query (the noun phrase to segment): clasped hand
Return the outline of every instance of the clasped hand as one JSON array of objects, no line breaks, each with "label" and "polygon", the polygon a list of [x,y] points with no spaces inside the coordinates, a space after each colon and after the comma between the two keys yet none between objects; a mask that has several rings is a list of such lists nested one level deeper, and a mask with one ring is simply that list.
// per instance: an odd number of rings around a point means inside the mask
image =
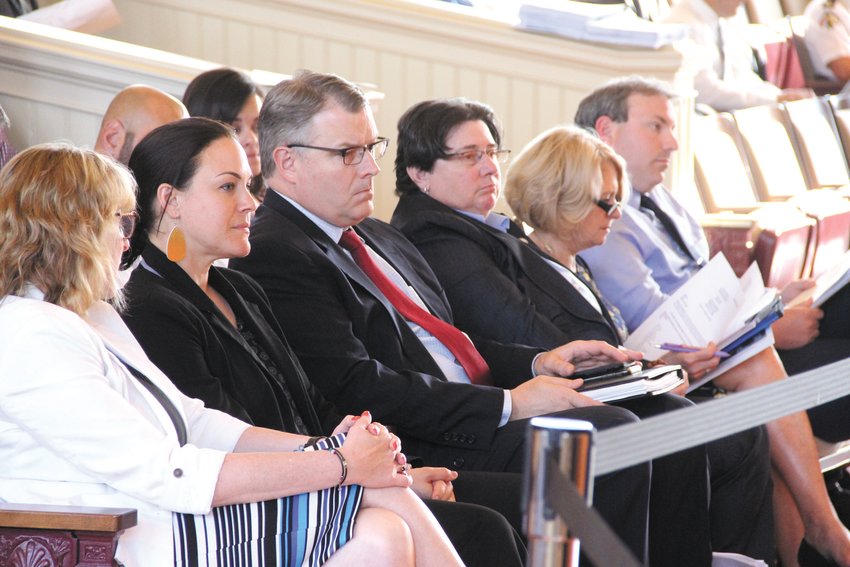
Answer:
[{"label": "clasped hand", "polygon": [[347,416],[336,429],[334,433],[348,433],[340,450],[348,464],[347,483],[376,488],[393,486],[410,487],[412,482],[405,456],[401,451],[400,439],[381,424],[373,421],[368,411],[358,416]]}]

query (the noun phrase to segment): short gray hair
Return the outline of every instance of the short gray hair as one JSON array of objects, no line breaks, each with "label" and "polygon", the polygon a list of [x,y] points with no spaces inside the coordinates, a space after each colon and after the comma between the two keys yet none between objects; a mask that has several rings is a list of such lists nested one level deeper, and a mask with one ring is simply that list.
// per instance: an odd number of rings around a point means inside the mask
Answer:
[{"label": "short gray hair", "polygon": [[607,116],[615,122],[621,123],[628,121],[628,100],[631,95],[636,94],[647,96],[662,96],[669,100],[673,100],[678,97],[670,85],[662,81],[636,76],[617,78],[588,94],[580,103],[574,119],[576,125],[594,131],[597,120],[603,116]]},{"label": "short gray hair", "polygon": [[262,173],[267,179],[273,174],[275,167],[273,153],[276,148],[284,145],[306,142],[313,117],[323,110],[329,101],[333,101],[348,111],[354,113],[366,108],[368,104],[365,94],[358,86],[336,75],[318,73],[302,70],[290,79],[282,81],[270,90],[263,102],[259,118],[259,138]]}]

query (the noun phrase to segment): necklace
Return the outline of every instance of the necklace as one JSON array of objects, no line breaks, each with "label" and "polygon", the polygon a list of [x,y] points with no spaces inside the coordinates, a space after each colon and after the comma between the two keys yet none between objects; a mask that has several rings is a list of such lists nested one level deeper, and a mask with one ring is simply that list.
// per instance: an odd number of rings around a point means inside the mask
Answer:
[{"label": "necklace", "polygon": [[573,270],[575,269],[575,264],[574,255],[561,249],[562,254],[556,254],[552,245],[549,244],[548,239],[548,235],[545,237],[538,233],[532,233],[532,238],[547,254],[566,267]]}]

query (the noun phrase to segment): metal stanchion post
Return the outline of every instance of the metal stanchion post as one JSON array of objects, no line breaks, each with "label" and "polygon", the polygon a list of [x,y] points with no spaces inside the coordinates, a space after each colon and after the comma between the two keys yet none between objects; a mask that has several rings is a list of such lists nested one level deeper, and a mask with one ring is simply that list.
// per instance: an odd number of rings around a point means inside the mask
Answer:
[{"label": "metal stanchion post", "polygon": [[592,470],[594,429],[589,422],[560,418],[539,417],[530,420],[526,443],[525,487],[523,504],[526,533],[528,537],[528,567],[578,566],[579,544],[577,539],[568,537],[568,526],[553,506],[549,497],[552,471],[558,471],[573,482],[579,494],[583,496],[588,504],[592,501],[593,479]]}]

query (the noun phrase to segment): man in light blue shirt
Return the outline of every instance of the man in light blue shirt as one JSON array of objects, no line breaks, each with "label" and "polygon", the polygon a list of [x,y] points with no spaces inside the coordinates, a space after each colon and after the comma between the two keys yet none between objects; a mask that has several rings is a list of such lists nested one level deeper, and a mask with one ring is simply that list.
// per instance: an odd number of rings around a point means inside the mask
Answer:
[{"label": "man in light blue shirt", "polygon": [[[605,244],[581,253],[605,297],[619,308],[632,331],[706,262],[708,251],[707,242],[697,222],[661,183],[673,153],[678,147],[672,101],[676,97],[668,86],[657,81],[632,77],[615,80],[597,89],[581,101],[575,120],[578,125],[593,130],[626,160],[627,174],[634,192],[623,208],[622,220],[614,224]],[[774,508],[783,512],[777,515],[776,538],[781,564],[796,564],[797,548],[805,533],[808,542],[822,554],[835,559],[838,564],[850,564],[850,533],[837,521],[823,485],[810,423],[806,415],[800,411],[767,424],[770,441],[775,483],[781,487],[774,491]],[[787,376],[774,348],[770,347],[714,379],[714,383],[731,391],[743,390],[774,382]],[[817,335],[820,310],[805,306],[798,309],[789,309],[781,324],[791,326],[773,325],[778,343],[785,340],[797,347],[810,343]],[[713,356],[713,347],[693,354],[697,356]],[[840,421],[846,426],[846,411]]]}]

